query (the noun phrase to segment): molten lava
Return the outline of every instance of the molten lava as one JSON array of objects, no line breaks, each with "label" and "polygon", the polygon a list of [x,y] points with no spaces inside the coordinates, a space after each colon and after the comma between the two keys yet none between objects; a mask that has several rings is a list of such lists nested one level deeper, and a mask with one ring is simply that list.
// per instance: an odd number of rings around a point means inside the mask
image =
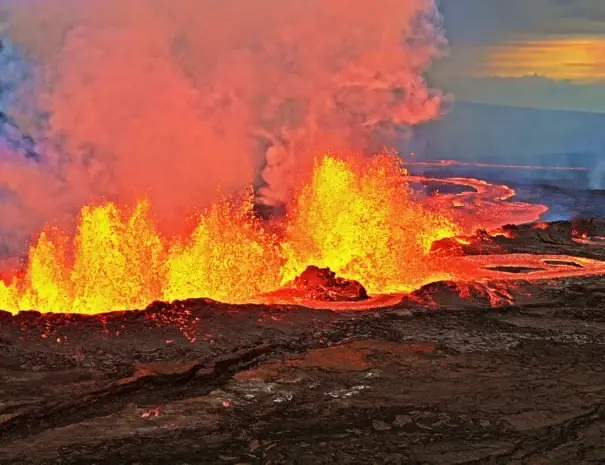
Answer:
[{"label": "molten lava", "polygon": [[287,260],[283,269],[284,281],[290,281],[309,265],[331,268],[337,275],[360,281],[372,293],[410,291],[429,281],[446,277],[432,266],[429,254],[432,243],[436,240],[458,234],[460,230],[446,215],[430,212],[421,203],[413,200],[407,182],[407,174],[391,156],[384,155],[373,159],[368,163],[359,163],[325,156],[316,166],[311,182],[304,186],[297,197],[283,247]]},{"label": "molten lava", "polygon": [[492,184],[486,181],[472,178],[428,178],[420,176],[408,176],[409,181],[424,182],[428,181],[465,187],[471,191],[454,194],[441,194],[430,199],[436,210],[443,211],[452,211],[451,215],[456,224],[468,235],[478,229],[490,231],[497,229],[505,224],[514,224],[531,223],[537,221],[549,209],[544,205],[510,201],[516,194],[515,190],[505,185]]},{"label": "molten lava", "polygon": [[120,309],[141,308],[158,299],[167,300],[206,297],[231,303],[245,302],[259,295],[273,291],[300,274],[309,265],[329,267],[339,275],[362,282],[370,294],[410,291],[426,283],[450,277],[433,264],[429,253],[433,241],[461,233],[460,229],[447,215],[430,210],[412,198],[405,171],[395,156],[383,155],[362,161],[325,155],[317,159],[310,182],[300,187],[289,213],[279,231],[269,231],[253,211],[253,193],[251,189],[239,198],[221,200],[200,215],[195,230],[185,237],[164,237],[158,233],[150,216],[148,203],[142,200],[132,209],[110,203],[82,208],[77,234],[72,237],[63,231],[49,227],[41,233],[30,249],[25,272],[0,285],[0,308],[14,312],[31,309],[47,312],[97,313]]}]

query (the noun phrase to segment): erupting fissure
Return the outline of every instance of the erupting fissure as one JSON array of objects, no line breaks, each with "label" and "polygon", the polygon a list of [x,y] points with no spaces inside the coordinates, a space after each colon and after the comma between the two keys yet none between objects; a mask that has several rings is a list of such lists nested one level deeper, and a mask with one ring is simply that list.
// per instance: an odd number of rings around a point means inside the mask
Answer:
[{"label": "erupting fissure", "polygon": [[[285,216],[263,220],[256,215],[253,188],[249,188],[236,197],[225,197],[197,215],[189,233],[171,237],[158,232],[147,199],[130,206],[108,203],[83,207],[75,235],[48,225],[32,242],[25,267],[0,278],[0,309],[15,312],[34,309],[44,312],[97,314],[117,310],[144,308],[155,300],[169,301],[203,297],[227,303],[300,303],[313,307],[319,305],[311,297],[318,289],[292,293],[306,270],[322,270],[336,284],[348,283],[348,294],[356,288],[364,298],[329,308],[361,309],[396,303],[405,295],[437,281],[456,282],[461,289],[483,282],[492,303],[497,306],[502,292],[491,295],[490,284],[510,281],[518,269],[526,281],[605,274],[605,262],[557,255],[506,254],[491,238],[508,234],[502,224],[535,222],[547,207],[512,201],[514,189],[471,178],[431,178],[408,175],[399,157],[390,153],[371,157],[326,155],[316,158],[313,170],[295,192]],[[452,184],[469,189],[457,194],[416,195],[409,184],[426,182]],[[461,248],[481,241],[482,255],[462,253]],[[578,230],[573,232],[575,241],[590,243],[601,238],[588,238]],[[536,222],[538,229],[549,226]]]},{"label": "erupting fissure", "polygon": [[301,185],[280,228],[271,227],[255,216],[252,189],[247,190],[241,197],[221,200],[199,215],[193,232],[183,237],[164,237],[154,228],[147,201],[140,201],[131,209],[110,203],[82,208],[78,232],[72,237],[57,228],[47,227],[31,246],[25,271],[4,283],[0,280],[0,308],[12,311],[35,309],[45,312],[99,313],[113,310],[141,308],[158,299],[169,300],[204,297],[231,303],[242,303],[262,294],[273,291],[294,278],[310,265],[329,267],[338,274],[361,282],[370,293],[410,291],[426,283],[449,277],[431,265],[430,247],[434,241],[460,233],[456,224],[443,213],[432,211],[414,200],[398,158],[392,155],[381,155],[367,159],[327,155],[317,158],[310,181]]},{"label": "erupting fissure", "polygon": [[[307,269],[320,274],[319,283],[299,295],[325,294],[326,283],[341,288],[359,305],[413,291],[438,280],[474,281],[500,274],[503,260],[510,270],[530,262],[530,275],[541,278],[605,271],[605,264],[593,261],[567,266],[524,256],[463,257],[463,247],[484,236],[458,237],[504,225],[538,221],[546,207],[513,201],[514,189],[475,179],[409,176],[398,156],[316,155],[329,148],[335,151],[371,150],[379,144],[395,146],[410,138],[414,127],[440,117],[445,95],[425,82],[425,73],[447,45],[436,0],[384,0],[369,13],[367,0],[178,1],[50,0],[31,2],[1,1],[0,17],[7,21],[10,44],[0,56],[13,70],[0,80],[1,114],[7,114],[0,131],[12,135],[0,163],[0,213],[8,254],[18,256],[28,235],[54,220],[32,239],[25,263],[0,276],[0,310],[96,314],[116,310],[143,308],[155,300],[170,301],[201,297],[232,303],[294,301],[288,291],[310,280],[297,278]],[[429,183],[448,184],[459,194],[417,195],[410,186]],[[462,166],[537,169],[542,167],[500,166],[456,161],[410,162],[419,166]],[[256,215],[255,204],[287,211],[285,216],[263,220]],[[178,231],[187,214],[201,209],[188,232]],[[76,232],[71,232],[73,213],[82,207]],[[600,239],[588,236],[574,239],[588,245]],[[215,200],[219,184],[220,192],[241,194]],[[264,185],[246,188],[259,174]],[[120,199],[120,203],[92,203],[100,199]]]}]

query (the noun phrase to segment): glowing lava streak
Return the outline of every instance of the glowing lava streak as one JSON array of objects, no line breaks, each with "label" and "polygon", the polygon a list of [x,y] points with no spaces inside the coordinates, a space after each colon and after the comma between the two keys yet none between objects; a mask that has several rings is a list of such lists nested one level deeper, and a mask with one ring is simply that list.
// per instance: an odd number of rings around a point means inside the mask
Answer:
[{"label": "glowing lava streak", "polygon": [[510,201],[516,194],[515,190],[505,185],[492,184],[482,180],[470,178],[428,178],[420,176],[408,176],[408,181],[423,182],[431,182],[468,187],[472,191],[453,194],[439,194],[429,200],[434,209],[441,211],[451,211],[451,216],[454,220],[465,233],[469,234],[478,229],[483,229],[489,231],[495,230],[506,224],[516,224],[531,223],[537,221],[549,209],[544,205]]},{"label": "glowing lava streak", "polygon": [[442,160],[424,161],[408,160],[405,163],[406,166],[446,167],[453,166],[487,168],[516,169],[538,171],[588,171],[589,168],[577,166],[554,166],[532,165],[499,164],[474,162],[467,162],[456,160]]},{"label": "glowing lava streak", "polygon": [[201,215],[193,233],[184,238],[164,238],[158,234],[149,216],[147,202],[140,202],[133,210],[120,209],[114,204],[83,208],[77,234],[72,238],[62,231],[50,228],[42,232],[30,250],[27,268],[22,277],[16,276],[8,283],[0,282],[0,307],[13,312],[30,309],[51,312],[99,313],[119,309],[141,308],[158,299],[168,300],[201,297],[236,303],[248,301],[256,295],[274,290],[312,264],[331,267],[335,272],[361,280],[372,293],[410,290],[428,282],[449,277],[432,267],[429,252],[432,241],[460,233],[459,229],[444,216],[427,210],[411,200],[404,171],[394,156],[380,156],[363,161],[325,156],[318,159],[310,183],[301,187],[280,235],[268,232],[253,212],[253,194],[250,189],[241,199],[222,200]]}]

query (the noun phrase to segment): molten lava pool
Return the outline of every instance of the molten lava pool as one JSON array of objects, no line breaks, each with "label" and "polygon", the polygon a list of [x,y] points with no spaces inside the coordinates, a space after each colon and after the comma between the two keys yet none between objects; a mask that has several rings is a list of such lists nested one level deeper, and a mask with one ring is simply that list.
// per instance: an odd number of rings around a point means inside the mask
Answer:
[{"label": "molten lava pool", "polygon": [[[205,297],[228,303],[248,303],[285,285],[310,265],[329,267],[339,275],[362,282],[371,295],[411,292],[430,282],[458,278],[458,267],[450,261],[430,254],[434,241],[483,228],[493,228],[508,222],[536,221],[546,207],[510,202],[515,192],[508,187],[492,185],[483,181],[459,178],[439,181],[465,186],[469,192],[420,198],[411,190],[409,183],[426,180],[417,176],[409,176],[395,155],[387,155],[365,158],[326,155],[316,159],[312,174],[294,195],[285,217],[267,222],[255,215],[254,192],[250,189],[238,197],[224,198],[199,214],[190,234],[165,238],[155,227],[148,202],[142,200],[132,207],[110,203],[82,208],[77,234],[71,235],[51,225],[41,232],[30,248],[26,266],[0,282],[0,308],[13,312],[35,309],[45,312],[101,313],[114,310],[143,308],[153,301]],[[484,278],[486,270],[474,264],[464,269],[463,279]]]}]

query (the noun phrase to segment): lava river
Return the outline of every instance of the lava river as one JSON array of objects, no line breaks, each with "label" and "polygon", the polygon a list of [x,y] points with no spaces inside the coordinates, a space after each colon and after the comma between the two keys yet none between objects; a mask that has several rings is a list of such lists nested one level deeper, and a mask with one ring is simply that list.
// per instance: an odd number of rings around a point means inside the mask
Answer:
[{"label": "lava river", "polygon": [[[33,241],[23,268],[6,273],[0,284],[0,308],[15,313],[21,310],[36,309],[43,312],[100,313],[114,310],[143,308],[153,301],[205,297],[228,303],[257,302],[289,282],[310,265],[329,267],[339,275],[362,283],[377,302],[386,302],[380,296],[408,293],[426,284],[441,280],[469,281],[496,278],[501,279],[495,266],[529,264],[540,268],[535,279],[605,273],[605,266],[601,262],[584,260],[582,268],[547,265],[550,257],[503,255],[464,257],[442,257],[431,253],[432,244],[441,239],[470,233],[479,228],[491,230],[505,224],[537,221],[547,207],[510,201],[515,194],[511,188],[479,180],[462,178],[432,179],[408,175],[396,156],[388,155],[366,158],[325,155],[317,158],[311,177],[299,186],[284,218],[263,221],[255,214],[252,188],[236,197],[224,198],[199,214],[189,232],[173,237],[162,236],[155,227],[148,203],[143,200],[132,206],[109,203],[82,207],[77,233],[72,235],[50,225]],[[465,186],[466,192],[419,197],[409,185],[417,182],[437,182]]]}]

